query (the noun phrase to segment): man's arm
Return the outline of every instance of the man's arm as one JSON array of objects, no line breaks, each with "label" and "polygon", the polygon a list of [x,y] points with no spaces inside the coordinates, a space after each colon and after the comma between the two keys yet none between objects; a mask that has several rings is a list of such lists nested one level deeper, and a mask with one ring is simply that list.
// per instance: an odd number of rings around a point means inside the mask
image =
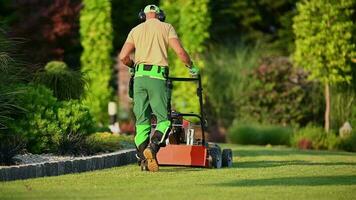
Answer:
[{"label": "man's arm", "polygon": [[173,49],[176,54],[185,65],[190,68],[192,65],[193,64],[188,54],[182,46],[178,38],[170,38],[169,40],[169,44],[172,49]]},{"label": "man's arm", "polygon": [[122,48],[120,53],[119,55],[119,59],[121,63],[129,67],[133,67],[134,63],[133,60],[130,59],[130,55],[135,48],[134,44],[126,42]]}]

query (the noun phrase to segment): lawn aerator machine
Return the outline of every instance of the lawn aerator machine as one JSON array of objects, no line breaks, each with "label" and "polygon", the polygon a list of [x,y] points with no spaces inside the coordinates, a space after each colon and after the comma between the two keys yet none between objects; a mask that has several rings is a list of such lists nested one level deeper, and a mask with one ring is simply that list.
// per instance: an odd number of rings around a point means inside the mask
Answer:
[{"label": "lawn aerator machine", "polygon": [[[173,81],[188,82],[197,82],[197,89],[196,93],[199,99],[200,114],[190,113],[182,113],[171,110],[171,95],[169,95],[168,104],[168,109],[172,126],[171,132],[170,132],[165,144],[164,143],[157,155],[157,158],[159,165],[175,165],[182,166],[203,167],[212,168],[231,167],[232,165],[233,158],[231,149],[222,149],[215,143],[206,142],[205,137],[205,131],[207,127],[207,122],[204,116],[203,105],[202,88],[201,75],[196,76],[198,77],[188,78],[167,77],[167,87],[170,93],[173,91]],[[188,121],[182,117],[194,117],[199,119],[201,131],[200,137],[195,134],[195,130],[189,121]]]}]

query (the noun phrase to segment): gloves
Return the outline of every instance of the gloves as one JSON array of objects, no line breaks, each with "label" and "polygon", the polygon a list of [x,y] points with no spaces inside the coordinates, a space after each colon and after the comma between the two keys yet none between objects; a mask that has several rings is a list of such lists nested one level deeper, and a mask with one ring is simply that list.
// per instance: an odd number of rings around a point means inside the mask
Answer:
[{"label": "gloves", "polygon": [[192,76],[196,76],[199,75],[199,70],[196,66],[192,65],[190,69],[189,70],[189,71]]}]

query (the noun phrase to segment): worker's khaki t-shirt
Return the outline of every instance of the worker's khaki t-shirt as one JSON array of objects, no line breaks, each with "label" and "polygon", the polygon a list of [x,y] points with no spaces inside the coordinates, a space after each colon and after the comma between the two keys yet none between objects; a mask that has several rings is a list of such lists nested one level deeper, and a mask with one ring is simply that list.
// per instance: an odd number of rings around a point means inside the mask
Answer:
[{"label": "worker's khaki t-shirt", "polygon": [[173,38],[177,38],[176,32],[171,24],[162,22],[155,18],[151,18],[133,28],[130,32],[127,38],[126,43],[132,43],[135,47],[135,57],[134,55],[135,64],[145,64],[163,66],[168,66],[168,55],[167,55],[169,39]]}]

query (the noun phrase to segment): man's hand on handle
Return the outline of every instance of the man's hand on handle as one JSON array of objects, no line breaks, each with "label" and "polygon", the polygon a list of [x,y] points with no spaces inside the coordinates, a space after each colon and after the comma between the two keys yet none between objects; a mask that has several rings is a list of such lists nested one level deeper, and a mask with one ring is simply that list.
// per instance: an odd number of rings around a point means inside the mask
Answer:
[{"label": "man's hand on handle", "polygon": [[197,67],[193,65],[189,67],[189,71],[192,76],[196,76],[199,75],[199,71],[200,72],[198,67],[197,69]]}]

